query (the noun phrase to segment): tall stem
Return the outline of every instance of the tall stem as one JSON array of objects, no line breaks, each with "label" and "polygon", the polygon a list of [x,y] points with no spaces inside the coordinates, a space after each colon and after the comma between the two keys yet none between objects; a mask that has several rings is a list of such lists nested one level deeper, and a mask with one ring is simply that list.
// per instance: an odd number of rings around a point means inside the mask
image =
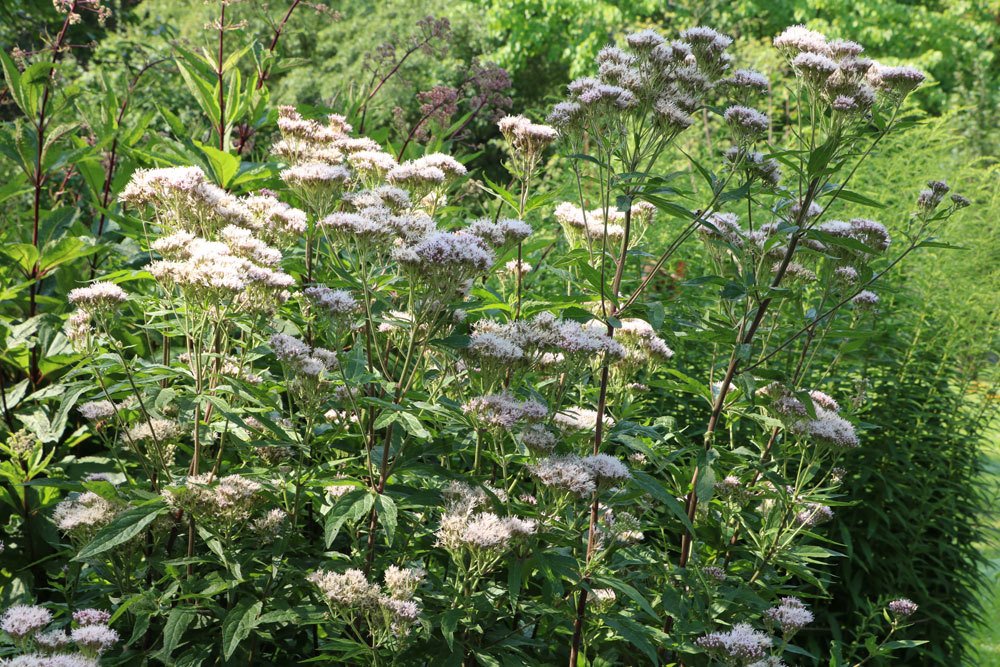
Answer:
[{"label": "tall stem", "polygon": [[[603,441],[610,367],[610,357],[605,353],[602,360],[601,374],[593,452],[596,456],[600,451]],[[586,613],[587,588],[581,586],[578,596],[576,615],[570,649],[569,663],[570,667],[577,667]],[[626,263],[631,225],[631,208],[625,210],[624,233],[612,285],[611,297],[616,304]],[[599,503],[599,494],[595,491],[591,503],[583,583],[589,583],[589,566],[594,552]],[[614,337],[614,328],[609,322],[607,326],[608,337]],[[612,315],[616,315],[619,311],[617,305],[612,308]],[[606,298],[602,285],[602,304]]]},{"label": "tall stem", "polygon": [[225,97],[224,74],[224,46],[225,24],[225,13],[228,0],[221,0],[220,5],[220,16],[218,28],[217,75],[219,91],[218,94],[219,116],[219,151],[226,151],[226,118]]},{"label": "tall stem", "polygon": [[[46,143],[44,135],[48,124],[47,110],[55,67],[49,68],[47,84],[43,92],[36,122],[36,132],[37,136],[33,182],[33,211],[32,244],[38,250],[41,212],[41,195],[45,177],[42,166]],[[29,290],[29,320],[37,314],[37,295],[39,290],[40,272],[40,262],[35,261],[30,277],[32,281]],[[57,60],[65,40],[70,19],[76,12],[78,3],[74,1],[66,14],[66,18],[52,46],[53,61]],[[31,351],[29,369],[29,378],[33,386],[41,381],[39,365],[39,346],[35,345]]]},{"label": "tall stem", "polygon": [[[751,344],[758,329],[774,298],[770,293],[759,304],[752,322],[739,335],[720,388],[712,409],[704,437],[704,452],[712,449],[715,434],[723,409],[730,385],[739,367],[740,357],[736,354],[739,347]],[[818,178],[814,178],[810,183],[805,196],[800,205],[800,209],[796,224],[799,229],[793,233],[787,249],[771,284],[771,292],[779,287],[802,235],[805,217],[814,198],[819,184]],[[697,508],[698,500],[695,490],[699,477],[699,468],[695,467],[686,501],[686,512],[689,520],[693,524]],[[684,568],[688,563],[694,535],[686,528],[682,534],[679,567]]]}]

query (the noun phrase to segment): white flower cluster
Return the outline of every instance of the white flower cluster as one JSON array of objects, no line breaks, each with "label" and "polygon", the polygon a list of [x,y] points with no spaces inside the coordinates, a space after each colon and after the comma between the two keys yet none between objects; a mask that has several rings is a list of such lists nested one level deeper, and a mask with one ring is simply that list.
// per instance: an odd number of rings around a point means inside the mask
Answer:
[{"label": "white flower cluster", "polygon": [[314,120],[303,118],[292,106],[283,106],[279,108],[278,127],[282,138],[271,147],[272,154],[292,164],[318,163],[338,164],[344,160],[344,154],[350,145],[344,143],[353,128],[340,115],[329,115],[326,125]]},{"label": "white flower cluster", "polygon": [[547,125],[533,123],[527,118],[521,115],[512,116],[508,115],[500,119],[497,124],[500,131],[510,147],[515,164],[523,173],[531,171],[541,155],[542,151],[558,138],[559,134],[556,129]]},{"label": "white flower cluster", "polygon": [[238,475],[233,475],[217,478],[211,473],[188,476],[182,485],[168,488],[161,493],[170,507],[186,511],[197,520],[204,520],[229,527],[249,520],[255,510],[263,500],[262,493],[264,489],[262,484]]},{"label": "white flower cluster", "polygon": [[838,115],[863,117],[876,101],[876,91],[885,95],[891,102],[897,103],[926,79],[923,73],[912,67],[887,67],[861,56],[864,49],[859,43],[845,40],[828,41],[825,35],[796,24],[788,28],[772,40],[774,45],[789,61],[794,72],[810,88],[821,96]]},{"label": "white flower cluster", "polygon": [[419,618],[421,607],[414,595],[426,572],[420,568],[402,569],[391,565],[384,573],[385,589],[377,583],[369,582],[364,573],[356,569],[349,569],[341,573],[323,570],[315,571],[306,578],[321,591],[334,613],[349,619],[362,614],[375,636],[381,637],[388,632],[404,636]]},{"label": "white flower cluster", "polygon": [[[554,209],[554,216],[560,224],[571,247],[590,247],[595,241],[599,241],[606,236],[609,241],[620,241],[624,236],[625,212],[617,209],[608,209],[607,214],[607,222],[605,226],[605,214],[602,208],[585,211],[578,206],[569,202],[562,202]],[[636,201],[631,206],[631,223],[635,235],[640,235],[644,227],[652,221],[656,211],[655,206],[644,201]]]},{"label": "white flower cluster", "polygon": [[475,558],[492,560],[510,548],[514,541],[534,534],[537,526],[534,521],[512,516],[501,517],[492,512],[475,510],[488,499],[483,490],[461,483],[454,483],[446,491],[445,495],[448,500],[437,533],[437,545],[456,554],[467,551]]},{"label": "white flower cluster", "polygon": [[711,633],[698,638],[695,643],[700,647],[717,656],[723,656],[740,661],[745,664],[752,660],[759,660],[766,656],[773,643],[772,638],[757,630],[747,623],[737,623],[729,631]]},{"label": "white flower cluster", "polygon": [[71,290],[68,294],[68,301],[73,305],[92,312],[114,309],[127,300],[127,295],[123,289],[114,283],[99,281],[88,286]]},{"label": "white flower cluster", "polygon": [[115,515],[115,507],[106,499],[93,492],[88,491],[73,497],[66,498],[57,504],[53,513],[53,521],[58,529],[66,533],[79,537],[85,537],[111,522]]},{"label": "white flower cluster", "polygon": [[835,237],[853,239],[865,245],[871,252],[856,250],[840,247],[828,247],[826,252],[847,258],[863,258],[868,255],[885,252],[891,244],[891,237],[885,226],[878,222],[869,219],[859,218],[854,218],[846,222],[835,220],[825,221],[817,226],[816,230]]},{"label": "white flower cluster", "polygon": [[188,231],[207,238],[225,226],[232,224],[252,229],[263,224],[259,214],[255,215],[248,206],[249,200],[259,204],[255,198],[241,199],[210,182],[204,172],[196,166],[136,170],[119,196],[119,200],[124,204],[138,208],[149,206],[153,209],[155,222],[167,233],[178,231]]},{"label": "white flower cluster", "polygon": [[527,449],[535,453],[547,453],[554,449],[557,443],[557,437],[547,428],[541,424],[530,424],[521,431],[520,436],[521,441]]},{"label": "white flower cluster", "polygon": [[338,317],[350,314],[358,309],[358,302],[348,290],[340,289],[332,289],[324,285],[317,284],[306,288],[303,293],[313,306],[320,312],[329,317]]},{"label": "white flower cluster", "polygon": [[92,329],[91,324],[94,317],[106,317],[114,314],[116,308],[127,300],[127,295],[118,285],[103,281],[98,281],[88,286],[71,290],[68,295],[68,301],[78,307],[65,323],[65,332],[68,339],[79,349],[86,348],[91,339]]},{"label": "white flower cluster", "polygon": [[434,153],[401,164],[388,171],[385,178],[389,184],[406,188],[415,199],[419,199],[432,192],[438,191],[443,186],[467,173],[466,167],[452,157],[441,153]]},{"label": "white flower cluster", "polygon": [[230,225],[219,231],[222,241],[210,241],[186,231],[179,231],[154,241],[151,247],[164,258],[151,263],[146,269],[166,287],[176,287],[190,300],[208,307],[231,304],[242,310],[257,312],[272,310],[291,296],[288,290],[294,283],[294,279],[275,266],[281,261],[281,253],[255,237],[250,230]]},{"label": "white flower cluster", "polygon": [[644,118],[652,111],[652,120],[668,140],[691,125],[690,115],[701,106],[704,97],[729,67],[730,57],[725,51],[733,40],[709,28],[697,27],[682,32],[680,40],[669,42],[653,31],[645,30],[625,37],[630,51],[608,45],[597,56],[598,78],[579,78],[569,85],[570,99],[557,105],[547,120],[566,134],[573,134],[586,130],[597,135],[609,132],[629,114]]},{"label": "white flower cluster", "polygon": [[[590,409],[578,407],[571,407],[562,409],[553,416],[553,423],[560,428],[567,431],[580,431],[595,432],[598,420],[598,415],[596,411]],[[613,418],[605,413],[604,420],[605,427],[610,427],[614,422]]]},{"label": "white flower cluster", "polygon": [[248,196],[242,200],[249,214],[243,226],[251,230],[266,243],[284,245],[293,243],[306,233],[308,228],[306,214],[302,211],[280,201],[269,193],[259,193],[255,195]]},{"label": "white flower cluster", "polygon": [[184,432],[182,426],[175,421],[153,417],[134,425],[126,431],[126,442],[139,444],[150,441],[161,442],[178,439]]},{"label": "white flower cluster", "polygon": [[462,232],[433,231],[415,242],[395,248],[392,254],[393,259],[416,280],[433,292],[444,293],[453,292],[457,286],[486,272],[495,262],[495,254],[478,236]]},{"label": "white flower cluster", "polygon": [[793,597],[783,597],[779,605],[764,611],[764,618],[782,631],[787,638],[814,621],[814,614],[804,605],[800,599]]},{"label": "white flower cluster", "polygon": [[505,392],[498,394],[494,394],[472,398],[462,406],[463,412],[471,415],[477,420],[491,427],[509,429],[519,422],[536,422],[545,418],[548,412],[545,405],[533,399],[519,400],[509,393]]},{"label": "white flower cluster", "polygon": [[627,352],[623,345],[599,329],[570,320],[562,320],[549,313],[542,313],[529,320],[521,320],[503,323],[490,320],[481,320],[475,323],[469,344],[465,350],[469,357],[479,362],[482,369],[505,370],[513,364],[573,367],[580,364],[588,364],[599,355],[606,354],[617,360],[625,359]]},{"label": "white flower cluster", "polygon": [[116,407],[114,403],[108,400],[99,400],[82,403],[77,406],[77,410],[81,416],[90,421],[99,421],[107,419],[113,416],[116,411]]},{"label": "white flower cluster", "polygon": [[834,518],[834,511],[829,507],[819,503],[810,502],[805,504],[805,507],[796,514],[795,518],[795,522],[802,527],[808,528],[828,522]]},{"label": "white flower cluster", "polygon": [[318,379],[326,371],[335,370],[339,364],[337,356],[335,352],[323,348],[313,347],[292,336],[280,333],[272,335],[270,339],[270,344],[277,358],[289,368],[293,370],[296,375],[308,378]]},{"label": "white flower cluster", "polygon": [[489,245],[499,250],[511,247],[531,236],[532,229],[527,223],[514,219],[500,219],[495,222],[488,218],[481,218],[472,222],[464,231],[477,237]]},{"label": "white flower cluster", "polygon": [[[23,650],[32,649],[37,652],[26,653],[7,660],[3,660],[0,664],[22,667],[98,667],[100,655],[115,645],[120,639],[118,632],[107,626],[112,615],[103,610],[85,609],[74,612],[72,616],[74,625],[69,632],[54,629],[45,631],[46,626],[52,621],[52,613],[43,607],[35,605],[15,605],[8,608],[0,618],[0,629],[14,639]],[[68,653],[74,646],[77,653]]]},{"label": "white flower cluster", "polygon": [[631,478],[631,472],[618,458],[605,454],[597,454],[586,457],[571,455],[552,456],[541,460],[529,467],[529,471],[544,485],[559,490],[582,496],[588,496],[596,492],[599,487],[624,482]]},{"label": "white flower cluster", "polygon": [[[644,320],[636,318],[623,318],[621,322],[621,326],[616,329],[615,336],[625,347],[627,355],[626,359],[636,366],[644,365],[651,361],[665,362],[672,358],[674,353],[663,339],[657,335],[652,326]],[[597,324],[596,320],[591,324]]]},{"label": "white flower cluster", "polygon": [[810,417],[810,412],[799,398],[783,387],[777,384],[772,384],[758,390],[758,394],[769,397],[771,408],[787,423],[790,431],[808,438],[816,443],[841,448],[853,448],[860,444],[853,424],[839,415],[840,406],[832,397],[816,389],[809,394],[815,417]]}]

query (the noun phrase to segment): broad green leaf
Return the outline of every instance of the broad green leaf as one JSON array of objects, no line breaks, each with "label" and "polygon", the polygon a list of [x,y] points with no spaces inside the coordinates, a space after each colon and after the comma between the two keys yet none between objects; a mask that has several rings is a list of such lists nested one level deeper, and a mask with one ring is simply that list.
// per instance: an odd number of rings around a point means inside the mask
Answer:
[{"label": "broad green leaf", "polygon": [[454,634],[459,621],[463,616],[465,612],[461,609],[450,609],[442,614],[440,623],[442,635],[445,639],[450,650],[454,650]]},{"label": "broad green leaf", "polygon": [[196,618],[196,612],[192,609],[184,607],[175,607],[168,615],[163,632],[163,645],[158,654],[159,658],[169,664],[171,655],[181,643],[184,634],[187,629]]},{"label": "broad green leaf", "polygon": [[15,262],[26,278],[30,275],[39,258],[39,253],[37,248],[31,244],[25,243],[6,243],[0,251]]},{"label": "broad green leaf", "polygon": [[604,621],[607,625],[617,632],[617,634],[632,646],[638,649],[650,660],[650,664],[655,665],[659,663],[655,647],[647,635],[650,629],[623,615],[605,617]]},{"label": "broad green leaf", "polygon": [[417,417],[409,412],[403,411],[398,413],[399,417],[399,421],[406,431],[418,439],[425,439],[429,438],[431,434],[425,428]]},{"label": "broad green leaf", "polygon": [[693,528],[682,503],[665,489],[661,482],[643,471],[635,470],[633,473],[633,482],[642,489],[664,504],[673,515],[678,518],[689,532],[693,532]]},{"label": "broad green leaf", "polygon": [[94,539],[83,548],[73,560],[82,561],[95,556],[127,542],[141,533],[143,529],[155,520],[160,515],[166,513],[168,509],[162,500],[158,498],[125,511],[95,535]]},{"label": "broad green leaf", "polygon": [[836,199],[858,204],[864,206],[882,209],[887,207],[886,205],[871,198],[856,192],[844,189],[837,193],[835,190],[833,194]]},{"label": "broad green leaf", "polygon": [[245,600],[240,602],[229,611],[223,623],[222,630],[223,653],[226,660],[230,658],[236,650],[241,642],[246,639],[257,624],[264,603],[258,600]]},{"label": "broad green leaf", "polygon": [[368,513],[373,507],[376,498],[368,489],[359,489],[347,493],[341,497],[326,516],[324,527],[326,549],[329,548],[335,539],[344,523],[349,520],[353,521]]},{"label": "broad green leaf", "polygon": [[388,544],[391,546],[398,523],[398,509],[393,499],[389,496],[385,494],[379,494],[375,500],[375,506],[380,522],[386,531]]},{"label": "broad green leaf", "polygon": [[208,145],[196,142],[197,147],[206,157],[214,179],[221,187],[228,188],[232,180],[236,176],[240,169],[241,159],[237,156]]}]

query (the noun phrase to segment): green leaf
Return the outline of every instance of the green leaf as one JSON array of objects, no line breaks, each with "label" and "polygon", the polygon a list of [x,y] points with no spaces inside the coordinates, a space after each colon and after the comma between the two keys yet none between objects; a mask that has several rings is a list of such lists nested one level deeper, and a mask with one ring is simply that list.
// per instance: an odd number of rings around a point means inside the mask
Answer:
[{"label": "green leaf", "polygon": [[141,533],[143,529],[151,523],[159,516],[167,512],[168,508],[161,499],[157,498],[125,511],[95,535],[94,539],[83,548],[73,560],[82,561],[95,556],[122,544],[130,540]]},{"label": "green leaf", "polygon": [[703,451],[699,456],[698,469],[698,478],[695,489],[696,496],[700,502],[708,502],[712,497],[714,492],[715,478],[715,474],[711,464],[718,458],[718,453],[714,450]]},{"label": "green leaf", "polygon": [[887,207],[882,203],[856,192],[848,190],[842,190],[838,193],[834,191],[834,195],[835,199],[842,200],[858,204],[864,206],[882,209]]},{"label": "green leaf", "polygon": [[625,582],[615,578],[593,577],[594,584],[610,587],[624,594],[632,600],[647,614],[652,618],[658,621],[659,617],[651,605],[638,590]]},{"label": "green leaf", "polygon": [[29,110],[25,107],[23,88],[21,84],[21,73],[13,59],[8,55],[4,49],[0,49],[0,62],[2,66],[5,82],[12,98],[24,114],[29,115]]},{"label": "green leaf", "polygon": [[398,420],[406,431],[418,439],[428,439],[431,435],[421,423],[417,417],[409,412],[404,411],[398,413]]},{"label": "green leaf", "polygon": [[186,85],[213,125],[217,125],[220,117],[220,109],[214,85],[189,68],[178,59],[177,65]]},{"label": "green leaf", "polygon": [[926,640],[896,640],[887,642],[882,647],[890,651],[898,649],[903,649],[914,648],[929,642]]},{"label": "green leaf", "polygon": [[649,664],[655,665],[659,663],[655,647],[647,636],[649,630],[628,617],[619,615],[604,618],[604,622],[626,641],[634,647],[639,649],[650,660]]},{"label": "green leaf", "polygon": [[240,157],[220,150],[211,146],[196,142],[197,147],[206,157],[212,172],[213,179],[223,188],[228,188],[231,182],[239,171],[241,163]]},{"label": "green leaf", "polygon": [[809,179],[811,180],[819,176],[826,170],[827,166],[837,150],[839,143],[837,135],[832,135],[824,144],[814,150],[809,157],[807,170]]},{"label": "green leaf", "polygon": [[97,246],[86,244],[83,239],[74,237],[64,237],[48,248],[44,250],[38,264],[42,273],[48,273],[60,265],[94,253],[98,250]]},{"label": "green leaf", "polygon": [[245,640],[256,626],[264,603],[258,600],[243,600],[231,609],[223,622],[222,631],[223,653],[226,660],[231,657],[241,642]]},{"label": "green leaf", "polygon": [[169,612],[163,632],[163,645],[159,653],[160,659],[169,663],[171,654],[180,644],[184,634],[196,617],[196,613],[193,609],[182,607],[176,607]]},{"label": "green leaf", "polygon": [[325,544],[328,549],[335,539],[344,523],[349,520],[356,520],[371,510],[375,501],[374,495],[367,489],[360,489],[346,493],[341,497],[327,515],[324,526]]},{"label": "green leaf", "polygon": [[441,615],[441,630],[450,651],[454,649],[454,635],[458,622],[464,616],[464,611],[460,609],[450,609]]},{"label": "green leaf", "polygon": [[675,517],[679,519],[689,532],[694,532],[693,527],[681,502],[676,499],[673,495],[668,492],[658,480],[646,473],[638,470],[634,470],[632,479],[635,484],[658,500],[662,502]]},{"label": "green leaf", "polygon": [[29,276],[39,258],[39,253],[37,248],[31,244],[25,243],[6,243],[0,251],[15,262],[21,270],[25,277]]},{"label": "green leaf", "polygon": [[380,522],[386,530],[388,544],[391,546],[398,523],[398,509],[393,499],[385,494],[379,494],[375,500],[375,506]]}]

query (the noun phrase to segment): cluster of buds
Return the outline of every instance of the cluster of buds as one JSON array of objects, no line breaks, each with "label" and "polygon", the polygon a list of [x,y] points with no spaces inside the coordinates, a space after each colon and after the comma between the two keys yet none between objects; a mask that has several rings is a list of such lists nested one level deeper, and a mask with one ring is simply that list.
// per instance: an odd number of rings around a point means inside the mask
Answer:
[{"label": "cluster of buds", "polygon": [[575,137],[586,130],[598,142],[616,141],[615,137],[622,137],[621,128],[630,123],[641,125],[648,121],[660,129],[659,141],[663,146],[692,124],[691,114],[703,105],[705,97],[730,67],[730,57],[726,51],[732,39],[707,27],[696,27],[681,33],[680,39],[669,42],[656,32],[647,30],[627,35],[627,49],[610,46],[602,50],[597,57],[598,77],[587,77],[575,80],[569,86],[570,99],[556,105],[548,120],[565,134]]},{"label": "cluster of buds", "polygon": [[548,125],[534,123],[524,116],[516,116],[506,116],[498,122],[498,128],[508,144],[511,160],[511,172],[523,179],[529,179],[534,171],[545,149],[558,138],[558,130]]},{"label": "cluster of buds", "polygon": [[774,39],[773,44],[788,60],[795,74],[809,90],[829,106],[837,119],[864,118],[876,102],[879,93],[892,104],[897,104],[924,81],[925,75],[917,69],[905,66],[888,67],[861,56],[864,50],[863,45],[847,40],[828,40],[825,35],[797,24],[788,28]]}]

